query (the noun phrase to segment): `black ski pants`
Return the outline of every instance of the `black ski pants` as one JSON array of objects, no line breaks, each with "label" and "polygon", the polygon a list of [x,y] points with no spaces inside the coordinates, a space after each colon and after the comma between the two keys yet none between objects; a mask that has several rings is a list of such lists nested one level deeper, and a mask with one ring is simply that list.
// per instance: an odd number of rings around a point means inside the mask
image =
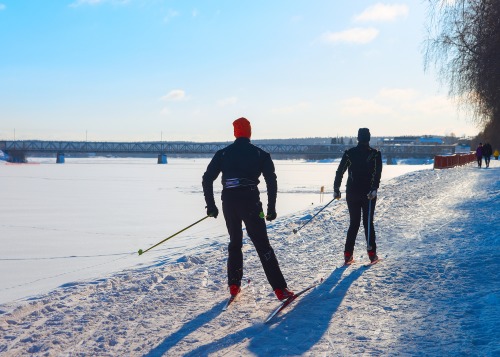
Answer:
[{"label": "black ski pants", "polygon": [[[346,197],[350,218],[350,225],[347,233],[347,237],[345,247],[345,252],[353,253],[356,239],[359,229],[362,216],[363,222],[365,237],[366,242],[367,240],[367,251],[371,251],[376,253],[376,236],[374,228],[373,220],[376,203],[376,199],[368,200],[366,194],[356,193],[347,193]],[[368,241],[368,214],[370,217],[370,232],[369,243]]]},{"label": "black ski pants", "polygon": [[260,259],[266,276],[273,290],[278,288],[282,289],[288,287],[281,271],[273,249],[270,244],[268,237],[264,218],[260,216],[263,211],[259,196],[259,192],[257,188],[243,188],[241,189],[224,189],[222,196],[222,204],[224,217],[230,238],[230,242],[228,246],[228,259],[227,263],[228,285],[241,285],[241,281],[243,274],[243,265],[242,242],[243,235],[242,228],[242,222],[244,223],[248,234],[257,252]]},{"label": "black ski pants", "polygon": [[489,167],[490,163],[490,157],[491,159],[490,155],[485,155],[484,158],[485,162],[485,166],[488,167]]}]

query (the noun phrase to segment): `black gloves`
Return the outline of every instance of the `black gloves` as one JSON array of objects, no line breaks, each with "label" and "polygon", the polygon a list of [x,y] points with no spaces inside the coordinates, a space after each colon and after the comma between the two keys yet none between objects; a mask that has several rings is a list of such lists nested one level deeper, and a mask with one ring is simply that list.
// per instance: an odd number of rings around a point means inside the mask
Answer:
[{"label": "black gloves", "polygon": [[277,215],[275,206],[276,202],[276,201],[269,198],[269,200],[267,206],[267,213],[265,217],[267,221],[272,221],[276,219]]},{"label": "black gloves", "polygon": [[377,190],[375,189],[373,190],[371,190],[367,195],[368,200],[371,200],[377,197]]},{"label": "black gloves", "polygon": [[341,194],[339,188],[334,188],[334,199],[340,200],[339,199],[341,198]]},{"label": "black gloves", "polygon": [[214,204],[212,205],[207,205],[206,207],[207,211],[207,215],[212,217],[217,218],[219,211],[216,205]]},{"label": "black gloves", "polygon": [[272,210],[268,208],[266,218],[267,221],[271,221],[277,218],[277,214],[275,210],[273,208]]}]

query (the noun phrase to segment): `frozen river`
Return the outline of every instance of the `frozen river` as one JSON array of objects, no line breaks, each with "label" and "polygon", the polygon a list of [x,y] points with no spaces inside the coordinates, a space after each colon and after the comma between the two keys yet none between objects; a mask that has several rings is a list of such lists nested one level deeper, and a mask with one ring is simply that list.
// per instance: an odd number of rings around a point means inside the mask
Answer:
[{"label": "frozen river", "polygon": [[[36,295],[73,281],[101,277],[124,269],[148,266],[162,262],[175,261],[191,251],[199,251],[212,244],[227,241],[225,224],[222,215],[217,219],[208,219],[164,244],[139,257],[136,252],[140,248],[145,249],[205,216],[205,206],[201,185],[201,178],[210,159],[169,158],[168,165],[157,165],[155,159],[102,158],[82,159],[67,158],[65,164],[55,164],[55,159],[32,159],[28,165],[10,165],[0,162],[0,174],[2,189],[0,211],[0,239],[2,247],[0,254],[0,303]],[[275,160],[279,188],[277,206],[279,219],[313,206],[320,207],[331,200],[333,181],[338,162],[309,162],[301,160]],[[410,171],[432,169],[432,165],[384,165],[382,183]],[[265,208],[267,202],[265,184],[260,182],[261,198]],[[214,183],[217,202],[220,209],[220,181]],[[322,202],[319,190],[323,185],[326,192]]]}]

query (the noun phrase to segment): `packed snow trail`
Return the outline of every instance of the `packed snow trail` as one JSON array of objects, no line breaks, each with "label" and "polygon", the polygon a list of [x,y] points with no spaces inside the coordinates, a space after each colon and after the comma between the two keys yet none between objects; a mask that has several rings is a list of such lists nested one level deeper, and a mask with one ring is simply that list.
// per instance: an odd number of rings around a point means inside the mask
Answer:
[{"label": "packed snow trail", "polygon": [[245,276],[253,283],[226,312],[221,311],[228,294],[225,275],[226,245],[214,244],[210,250],[182,258],[175,264],[163,264],[139,270],[130,270],[94,281],[75,282],[17,306],[0,306],[0,355],[23,356],[29,353],[42,356],[79,355],[117,356],[206,355],[303,355],[307,356],[326,355],[461,355],[500,356],[500,283],[498,277],[500,254],[500,225],[497,214],[500,210],[500,163],[492,160],[490,169],[479,169],[473,165],[447,170],[422,170],[393,179],[380,188],[375,217],[378,252],[383,261],[367,268],[366,244],[360,229],[354,255],[358,263],[348,267],[341,266],[345,236],[349,221],[345,200],[334,202],[296,235],[291,232],[318,211],[313,209],[282,218],[269,225],[269,235],[290,288],[297,291],[323,277],[323,283],[301,298],[267,325],[262,323],[278,303],[267,283],[255,250],[248,241],[244,244]]}]

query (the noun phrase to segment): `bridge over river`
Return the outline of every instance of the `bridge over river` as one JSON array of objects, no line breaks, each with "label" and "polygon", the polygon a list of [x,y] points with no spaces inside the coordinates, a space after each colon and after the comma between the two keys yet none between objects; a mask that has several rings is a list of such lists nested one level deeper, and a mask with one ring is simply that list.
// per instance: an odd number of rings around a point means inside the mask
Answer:
[{"label": "bridge over river", "polygon": [[[167,155],[175,154],[180,155],[204,155],[213,154],[218,150],[227,146],[230,142],[205,143],[185,142],[98,142],[76,141],[51,141],[29,140],[17,140],[13,141],[0,141],[0,150],[8,155],[10,162],[25,162],[29,156],[40,155],[55,155],[57,163],[63,163],[66,155],[113,155],[122,156],[131,155],[158,156],[158,164],[167,163]],[[340,158],[345,150],[353,145],[330,144],[309,145],[297,144],[260,144],[256,141],[256,145],[278,158],[294,158],[315,159]],[[455,153],[455,145],[393,145],[374,146],[382,151],[383,159],[389,163],[396,158],[432,158],[436,155],[450,155]]]}]

